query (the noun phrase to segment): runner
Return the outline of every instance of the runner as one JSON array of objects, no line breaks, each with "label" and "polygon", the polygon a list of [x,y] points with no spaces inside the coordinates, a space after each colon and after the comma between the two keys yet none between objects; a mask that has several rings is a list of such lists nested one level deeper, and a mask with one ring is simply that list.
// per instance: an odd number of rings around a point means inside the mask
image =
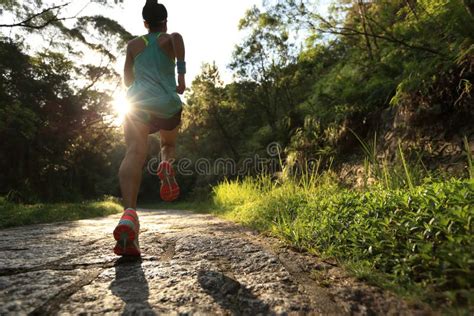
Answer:
[{"label": "runner", "polygon": [[[175,158],[175,145],[181,119],[182,103],[178,95],[183,93],[185,89],[185,76],[186,70],[184,41],[179,33],[167,34],[167,11],[164,5],[152,0],[145,3],[142,14],[145,26],[148,30],[148,34],[136,38],[128,43],[124,71],[124,83],[128,88],[127,97],[132,109],[125,119],[124,128],[125,139],[127,150],[119,171],[119,178],[125,210],[119,223],[114,232],[114,238],[118,241],[113,251],[118,255],[126,255],[139,256],[140,252],[138,240],[139,228],[139,219],[136,211],[138,194],[140,185],[142,172],[147,153],[147,139],[149,134],[159,132],[161,144],[161,162],[158,169],[158,175],[161,181],[160,196],[165,201],[173,201],[178,197],[180,192],[172,165]],[[175,64],[178,72],[178,85],[176,81]]]}]

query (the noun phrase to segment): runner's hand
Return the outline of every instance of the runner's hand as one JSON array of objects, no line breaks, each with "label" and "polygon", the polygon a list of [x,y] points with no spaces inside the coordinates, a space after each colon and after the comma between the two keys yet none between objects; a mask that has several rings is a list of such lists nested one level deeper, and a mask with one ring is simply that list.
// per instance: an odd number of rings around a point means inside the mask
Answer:
[{"label": "runner's hand", "polygon": [[183,94],[186,88],[185,79],[185,78],[184,74],[179,74],[178,77],[178,85],[176,89],[176,92],[179,94]]}]

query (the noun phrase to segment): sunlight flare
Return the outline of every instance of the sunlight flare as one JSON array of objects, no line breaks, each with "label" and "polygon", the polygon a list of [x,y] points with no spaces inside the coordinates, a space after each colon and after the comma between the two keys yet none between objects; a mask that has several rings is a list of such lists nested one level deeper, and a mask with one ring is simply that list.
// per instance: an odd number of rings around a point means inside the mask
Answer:
[{"label": "sunlight flare", "polygon": [[120,92],[116,94],[115,95],[113,101],[113,107],[118,117],[118,122],[123,122],[124,119],[126,115],[130,110],[130,104],[127,99],[126,96],[125,92]]}]

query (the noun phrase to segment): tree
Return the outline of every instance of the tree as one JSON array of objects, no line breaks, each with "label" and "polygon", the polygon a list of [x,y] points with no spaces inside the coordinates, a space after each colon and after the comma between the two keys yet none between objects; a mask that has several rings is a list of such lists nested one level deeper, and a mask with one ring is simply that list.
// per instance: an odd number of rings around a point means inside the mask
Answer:
[{"label": "tree", "polygon": [[[19,1],[6,1],[4,8],[17,15],[20,20],[16,25],[1,25],[5,28],[18,28],[14,37],[0,37],[0,119],[0,135],[1,143],[0,166],[4,171],[0,177],[0,193],[5,194],[12,191],[24,201],[45,200],[80,199],[84,197],[95,197],[101,194],[116,194],[118,183],[107,180],[115,178],[119,155],[107,156],[123,149],[116,128],[112,122],[111,89],[99,87],[120,84],[120,77],[111,66],[131,35],[116,22],[100,16],[76,17],[76,25],[69,29],[62,22],[60,12],[67,4],[47,7],[40,1],[32,2],[32,6],[23,6]],[[43,35],[51,33],[49,42],[29,51],[23,44],[23,38],[32,32],[39,32]],[[97,58],[84,62],[82,56],[86,53],[94,54]],[[97,35],[110,40],[96,42]]]}]

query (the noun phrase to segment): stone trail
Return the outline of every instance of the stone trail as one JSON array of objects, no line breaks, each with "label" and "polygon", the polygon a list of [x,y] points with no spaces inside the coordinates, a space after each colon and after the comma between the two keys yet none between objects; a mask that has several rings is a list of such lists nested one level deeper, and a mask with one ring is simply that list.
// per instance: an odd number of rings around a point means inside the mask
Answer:
[{"label": "stone trail", "polygon": [[226,315],[288,314],[305,315],[400,315],[429,314],[426,308],[408,305],[391,294],[357,281],[349,277],[333,263],[323,261],[313,256],[293,251],[276,240],[209,215],[196,214],[184,211],[156,210],[139,210],[142,231],[140,238],[142,259],[117,258],[112,251],[115,242],[111,234],[120,216],[61,223],[26,226],[2,230],[0,234],[0,314],[54,315],[59,314],[127,314],[150,315],[166,314],[207,315],[211,314]]}]

